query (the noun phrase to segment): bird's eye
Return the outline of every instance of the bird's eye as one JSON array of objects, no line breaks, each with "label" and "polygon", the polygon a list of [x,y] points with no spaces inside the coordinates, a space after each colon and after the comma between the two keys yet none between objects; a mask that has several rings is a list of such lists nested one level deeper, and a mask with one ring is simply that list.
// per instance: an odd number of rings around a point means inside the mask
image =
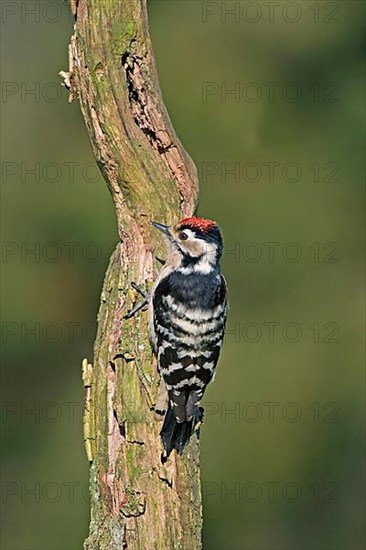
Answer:
[{"label": "bird's eye", "polygon": [[184,241],[188,239],[188,235],[183,231],[181,231],[178,236],[180,240]]}]

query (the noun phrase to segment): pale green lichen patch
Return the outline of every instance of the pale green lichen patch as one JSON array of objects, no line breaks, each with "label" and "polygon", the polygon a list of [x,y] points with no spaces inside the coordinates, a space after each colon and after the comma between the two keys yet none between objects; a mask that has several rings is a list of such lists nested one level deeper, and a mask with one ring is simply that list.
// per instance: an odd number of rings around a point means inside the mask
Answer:
[{"label": "pale green lichen patch", "polygon": [[139,516],[145,512],[146,504],[146,500],[144,496],[139,492],[133,489],[131,485],[125,486],[125,493],[127,500],[126,504],[123,505],[121,509],[122,514],[127,517],[135,517]]},{"label": "pale green lichen patch", "polygon": [[131,19],[126,21],[114,21],[112,24],[112,51],[114,55],[122,55],[125,51],[129,49],[129,45],[136,35],[136,25],[135,20]]}]

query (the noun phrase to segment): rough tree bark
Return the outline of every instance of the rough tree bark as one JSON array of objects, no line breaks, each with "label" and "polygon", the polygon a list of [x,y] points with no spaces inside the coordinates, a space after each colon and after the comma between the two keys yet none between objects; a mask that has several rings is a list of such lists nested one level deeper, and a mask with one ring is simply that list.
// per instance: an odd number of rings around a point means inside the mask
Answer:
[{"label": "rough tree bark", "polygon": [[148,29],[146,0],[70,0],[75,19],[75,31],[69,48],[70,72],[62,73],[72,98],[78,96],[96,159],[112,195],[117,216],[120,241],[110,260],[102,291],[93,364],[83,363],[83,374],[86,391],[84,437],[90,462],[91,508],[90,532],[85,544],[86,549],[110,550],[121,549],[196,549],[201,547],[201,502],[198,441],[193,437],[184,456],[180,458],[174,453],[166,464],[161,463],[160,421],[156,420],[153,408],[157,393],[159,379],[148,338],[146,312],[141,313],[130,320],[124,320],[124,316],[138,298],[131,286],[132,281],[141,285],[152,282],[159,268],[155,256],[164,257],[164,247],[158,232],[148,224],[152,220],[174,224],[181,216],[192,215],[196,206],[198,186],[195,166],[176,137],[162,100]]}]

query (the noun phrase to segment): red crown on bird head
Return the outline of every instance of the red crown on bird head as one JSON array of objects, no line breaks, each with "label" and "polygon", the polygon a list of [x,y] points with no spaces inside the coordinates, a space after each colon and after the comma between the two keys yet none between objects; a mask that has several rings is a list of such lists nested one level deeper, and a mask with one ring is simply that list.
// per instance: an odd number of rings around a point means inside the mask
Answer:
[{"label": "red crown on bird head", "polygon": [[199,230],[203,232],[208,232],[217,226],[215,221],[207,219],[196,217],[189,217],[183,219],[177,224],[177,228],[179,229],[184,227],[189,228],[193,230],[195,229]]}]

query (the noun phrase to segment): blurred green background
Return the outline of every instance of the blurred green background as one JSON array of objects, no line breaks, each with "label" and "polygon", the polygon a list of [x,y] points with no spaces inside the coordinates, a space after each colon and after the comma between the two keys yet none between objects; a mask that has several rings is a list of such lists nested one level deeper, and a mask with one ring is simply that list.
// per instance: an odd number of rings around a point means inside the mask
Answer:
[{"label": "blurred green background", "polygon": [[[363,61],[364,3],[357,1],[318,2],[217,2],[149,0],[150,26],[165,101],[178,134],[199,168],[201,184],[199,214],[216,219],[222,227],[227,248],[222,266],[230,288],[230,312],[227,339],[215,382],[205,396],[207,420],[201,435],[205,550],[354,550],[364,548],[363,514],[364,510],[363,444],[364,438],[363,243],[364,66]],[[67,68],[67,47],[73,24],[65,2],[2,2],[2,414],[2,549],[7,550],[80,549],[88,528],[88,467],[82,439],[81,414],[83,396],[80,367],[83,356],[91,358],[94,329],[104,271],[117,239],[114,211],[106,186],[97,173],[78,104],[67,104],[67,92],[59,87],[58,71]]]}]

